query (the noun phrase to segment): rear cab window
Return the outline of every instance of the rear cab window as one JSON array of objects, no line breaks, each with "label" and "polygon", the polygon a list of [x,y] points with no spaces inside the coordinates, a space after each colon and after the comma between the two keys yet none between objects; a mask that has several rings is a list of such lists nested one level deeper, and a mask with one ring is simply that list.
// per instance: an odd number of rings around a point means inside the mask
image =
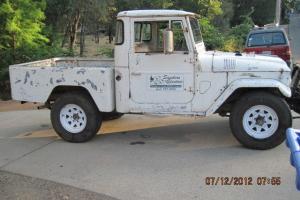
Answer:
[{"label": "rear cab window", "polygon": [[124,42],[124,24],[122,20],[117,20],[116,25],[116,32],[115,37],[116,35],[115,41],[115,45],[122,45]]},{"label": "rear cab window", "polygon": [[286,38],[283,32],[282,31],[278,31],[276,32],[268,32],[254,33],[250,34],[248,39],[247,46],[248,47],[255,47],[263,46],[282,45],[286,45],[287,43]]}]

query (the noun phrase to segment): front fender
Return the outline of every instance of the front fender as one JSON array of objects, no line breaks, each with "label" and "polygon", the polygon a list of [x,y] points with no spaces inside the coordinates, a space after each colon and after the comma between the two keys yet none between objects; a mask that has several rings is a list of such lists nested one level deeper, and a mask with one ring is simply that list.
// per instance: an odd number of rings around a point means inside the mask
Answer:
[{"label": "front fender", "polygon": [[243,88],[276,88],[280,91],[282,95],[288,98],[291,97],[292,93],[290,87],[287,86],[277,80],[271,79],[258,79],[260,80],[254,79],[238,79],[240,80],[233,81],[224,91],[215,101],[206,112],[206,116],[214,113],[230,96],[234,92],[238,89]]}]

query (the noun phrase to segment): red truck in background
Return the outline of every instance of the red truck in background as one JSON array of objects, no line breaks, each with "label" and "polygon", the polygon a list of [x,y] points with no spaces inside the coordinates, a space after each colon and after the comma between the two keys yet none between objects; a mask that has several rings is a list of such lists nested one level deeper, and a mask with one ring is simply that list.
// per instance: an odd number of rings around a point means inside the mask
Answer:
[{"label": "red truck in background", "polygon": [[249,33],[246,41],[246,45],[244,51],[247,53],[252,53],[273,56],[277,56],[283,59],[290,67],[291,63],[291,50],[289,41],[286,32],[284,28],[278,27],[260,27],[254,29]]}]

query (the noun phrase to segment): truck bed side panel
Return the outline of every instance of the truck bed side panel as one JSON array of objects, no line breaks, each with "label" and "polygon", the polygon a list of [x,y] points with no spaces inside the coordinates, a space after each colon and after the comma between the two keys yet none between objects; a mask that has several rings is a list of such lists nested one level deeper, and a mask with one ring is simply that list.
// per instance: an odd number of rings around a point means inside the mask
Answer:
[{"label": "truck bed side panel", "polygon": [[89,67],[85,68],[81,67],[63,66],[54,67],[48,66],[44,67],[32,66],[20,66],[16,65],[10,67],[10,74],[12,93],[12,98],[19,101],[38,102],[42,103],[46,102],[54,88],[60,86],[79,86],[87,89],[91,96],[92,96],[100,111],[109,112],[115,109],[114,86],[114,73],[112,68],[106,67]]}]

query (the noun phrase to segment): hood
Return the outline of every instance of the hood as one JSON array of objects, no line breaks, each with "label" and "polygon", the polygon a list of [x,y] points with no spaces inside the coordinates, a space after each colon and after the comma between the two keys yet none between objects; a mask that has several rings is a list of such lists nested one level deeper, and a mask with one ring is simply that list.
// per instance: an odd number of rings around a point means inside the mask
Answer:
[{"label": "hood", "polygon": [[248,71],[257,72],[267,72],[290,71],[290,69],[286,63],[281,58],[273,56],[267,56],[252,54],[242,54],[238,55],[235,53],[213,52],[208,52],[208,53],[213,55],[213,61],[212,63],[213,71],[218,72],[241,72],[245,71],[250,72]]}]

